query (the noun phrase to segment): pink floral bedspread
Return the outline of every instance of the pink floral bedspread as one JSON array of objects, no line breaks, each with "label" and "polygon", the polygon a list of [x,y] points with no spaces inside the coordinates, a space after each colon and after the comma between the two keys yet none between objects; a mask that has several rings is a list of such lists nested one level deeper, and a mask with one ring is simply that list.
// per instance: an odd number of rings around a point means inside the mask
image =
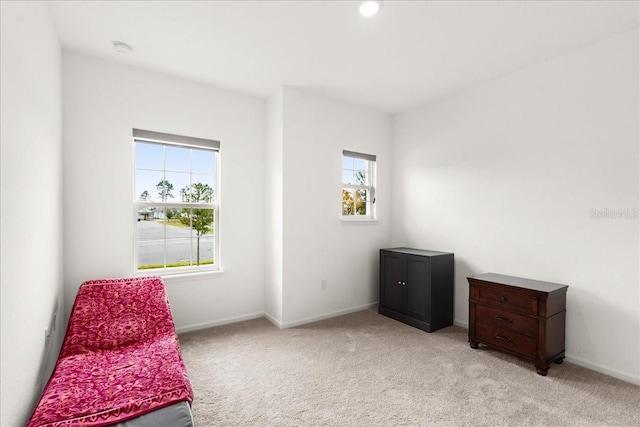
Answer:
[{"label": "pink floral bedspread", "polygon": [[192,402],[193,394],[181,353],[163,282],[160,277],[98,280],[84,282],[78,291],[56,367],[27,426],[104,426],[124,421],[180,401]]}]

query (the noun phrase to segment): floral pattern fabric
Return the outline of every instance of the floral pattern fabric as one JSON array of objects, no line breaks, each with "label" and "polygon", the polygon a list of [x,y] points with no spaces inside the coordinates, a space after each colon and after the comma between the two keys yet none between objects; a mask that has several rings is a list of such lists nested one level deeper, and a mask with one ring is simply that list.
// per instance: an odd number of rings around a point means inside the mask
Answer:
[{"label": "floral pattern fabric", "polygon": [[59,426],[104,426],[121,422],[180,401],[192,402],[193,395],[181,353],[163,281],[160,277],[96,280],[83,283],[76,297],[56,367],[29,422],[26,427]]}]

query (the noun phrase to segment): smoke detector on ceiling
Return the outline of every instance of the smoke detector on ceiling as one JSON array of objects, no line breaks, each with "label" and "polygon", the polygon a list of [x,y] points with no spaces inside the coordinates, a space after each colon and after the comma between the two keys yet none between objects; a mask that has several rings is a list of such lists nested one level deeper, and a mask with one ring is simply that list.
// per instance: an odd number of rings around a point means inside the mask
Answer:
[{"label": "smoke detector on ceiling", "polygon": [[132,47],[129,45],[123,42],[117,41],[113,41],[113,45],[115,49],[118,53],[124,54],[128,53],[132,51]]}]

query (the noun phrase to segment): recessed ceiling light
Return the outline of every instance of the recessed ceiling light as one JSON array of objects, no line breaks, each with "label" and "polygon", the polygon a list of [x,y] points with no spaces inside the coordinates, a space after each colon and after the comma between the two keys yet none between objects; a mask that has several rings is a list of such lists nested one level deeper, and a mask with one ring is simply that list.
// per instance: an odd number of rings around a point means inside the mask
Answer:
[{"label": "recessed ceiling light", "polygon": [[368,0],[366,1],[361,1],[359,6],[359,10],[360,14],[367,17],[375,15],[381,9],[382,5],[382,1],[377,0]]},{"label": "recessed ceiling light", "polygon": [[113,44],[114,47],[118,53],[124,54],[128,53],[132,51],[132,47],[129,45],[123,42],[118,41],[114,41]]}]

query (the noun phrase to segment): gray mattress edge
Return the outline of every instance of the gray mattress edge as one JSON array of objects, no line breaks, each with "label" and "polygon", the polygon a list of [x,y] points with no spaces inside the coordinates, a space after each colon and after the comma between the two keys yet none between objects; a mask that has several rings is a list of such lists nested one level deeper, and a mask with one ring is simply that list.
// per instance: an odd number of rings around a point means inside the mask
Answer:
[{"label": "gray mattress edge", "polygon": [[190,405],[185,400],[156,410],[126,421],[112,425],[114,427],[194,427],[193,419]]}]

